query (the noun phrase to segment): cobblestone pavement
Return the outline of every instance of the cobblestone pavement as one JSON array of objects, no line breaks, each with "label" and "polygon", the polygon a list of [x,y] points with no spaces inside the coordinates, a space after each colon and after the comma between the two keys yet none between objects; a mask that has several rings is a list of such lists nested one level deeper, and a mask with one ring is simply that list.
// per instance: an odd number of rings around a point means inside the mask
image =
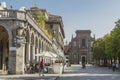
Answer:
[{"label": "cobblestone pavement", "polygon": [[82,69],[81,66],[82,65],[72,65],[71,67],[67,68],[64,72],[64,74],[60,75],[58,79],[56,80],[120,80],[120,72],[117,71],[113,72],[112,69],[108,69],[107,67],[98,67],[90,65],[87,65],[86,69]]},{"label": "cobblestone pavement", "polygon": [[8,78],[4,79],[0,79],[1,80],[55,80],[57,78],[44,78],[32,77],[23,77],[25,78],[21,77],[23,78],[19,77],[21,78],[12,78],[6,79]]}]

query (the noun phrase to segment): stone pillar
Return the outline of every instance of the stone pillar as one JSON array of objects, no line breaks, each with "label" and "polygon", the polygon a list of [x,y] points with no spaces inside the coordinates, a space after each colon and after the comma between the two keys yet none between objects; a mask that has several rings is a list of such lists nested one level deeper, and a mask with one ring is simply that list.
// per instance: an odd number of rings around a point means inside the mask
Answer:
[{"label": "stone pillar", "polygon": [[25,49],[24,51],[25,47],[25,44],[21,44],[21,46],[17,48],[17,47],[10,46],[9,49],[10,49],[9,53],[8,64],[8,74],[23,74],[24,72],[24,59]]},{"label": "stone pillar", "polygon": [[24,55],[25,51],[24,53],[25,45],[23,44],[22,43],[21,47],[18,48],[14,47],[10,47],[10,51],[8,61],[8,74],[23,74],[24,72]]},{"label": "stone pillar", "polygon": [[[8,65],[8,74],[16,74],[16,51],[14,50],[10,51],[9,52]],[[13,47],[9,47],[12,48],[13,48]],[[15,48],[16,47],[14,47],[14,48]]]},{"label": "stone pillar", "polygon": [[23,74],[24,72],[24,60],[25,48],[25,44],[21,44],[21,45],[18,49],[17,47],[16,56],[16,74]]},{"label": "stone pillar", "polygon": [[12,43],[13,45],[13,41],[10,37],[9,42],[9,49],[8,62],[8,74],[15,74],[16,72],[16,47],[13,47]]},{"label": "stone pillar", "polygon": [[32,60],[35,61],[35,45],[32,45],[32,49],[33,47],[32,51],[33,57],[32,55]]},{"label": "stone pillar", "polygon": [[30,62],[30,43],[27,43],[27,58],[26,56],[27,60],[25,61]]},{"label": "stone pillar", "polygon": [[[34,54],[38,54],[39,53],[38,49],[39,50],[37,46],[36,53]],[[39,59],[39,56],[37,56],[37,63]]]},{"label": "stone pillar", "polygon": [[15,36],[16,35],[15,33],[14,37],[13,36],[10,40],[9,38],[9,50],[8,65],[8,74],[23,74],[24,72],[24,58],[25,50],[25,46],[24,42],[25,42],[24,38],[19,37]]}]

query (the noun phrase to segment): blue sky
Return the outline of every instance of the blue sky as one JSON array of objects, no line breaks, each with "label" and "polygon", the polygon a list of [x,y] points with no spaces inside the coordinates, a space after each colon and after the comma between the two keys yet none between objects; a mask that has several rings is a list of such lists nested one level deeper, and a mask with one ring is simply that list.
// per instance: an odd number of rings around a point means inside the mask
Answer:
[{"label": "blue sky", "polygon": [[62,16],[64,25],[65,37],[66,35],[65,41],[70,41],[71,39],[72,33],[75,37],[75,31],[78,30],[88,30],[88,29],[92,31],[91,36],[96,35],[96,38],[102,37],[106,34],[111,32],[110,31],[114,28],[115,24],[115,23],[120,17],[120,0],[0,0],[0,2],[6,2],[7,6],[7,8],[10,8],[10,5],[12,5],[14,9],[18,9],[23,6],[27,8],[27,9],[36,5],[37,7],[41,8],[46,9],[49,13]]}]

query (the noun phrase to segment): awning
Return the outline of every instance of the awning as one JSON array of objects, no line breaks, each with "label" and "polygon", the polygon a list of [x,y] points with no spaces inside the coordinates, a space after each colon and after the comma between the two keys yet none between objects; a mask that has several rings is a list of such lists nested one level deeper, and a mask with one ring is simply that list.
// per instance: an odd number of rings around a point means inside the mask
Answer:
[{"label": "awning", "polygon": [[49,51],[49,52],[52,56],[56,58],[58,55],[54,53]]},{"label": "awning", "polygon": [[53,57],[48,51],[44,51],[40,53],[38,53],[34,56],[46,57]]}]

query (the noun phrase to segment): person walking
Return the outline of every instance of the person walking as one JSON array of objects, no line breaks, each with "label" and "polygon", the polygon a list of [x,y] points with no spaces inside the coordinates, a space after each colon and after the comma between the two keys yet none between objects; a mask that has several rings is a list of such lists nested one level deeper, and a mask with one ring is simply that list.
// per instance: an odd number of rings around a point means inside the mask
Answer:
[{"label": "person walking", "polygon": [[86,67],[85,62],[82,62],[82,68],[85,69],[86,69]]},{"label": "person walking", "polygon": [[116,63],[116,70],[119,70],[119,63]]},{"label": "person walking", "polygon": [[43,58],[39,65],[39,77],[40,75],[44,76],[44,70],[45,64],[43,60]]},{"label": "person walking", "polygon": [[113,61],[112,66],[113,71],[115,71],[116,67],[115,61],[114,63]]},{"label": "person walking", "polygon": [[86,69],[86,63],[85,56],[83,56],[82,59],[82,68],[85,69]]}]

